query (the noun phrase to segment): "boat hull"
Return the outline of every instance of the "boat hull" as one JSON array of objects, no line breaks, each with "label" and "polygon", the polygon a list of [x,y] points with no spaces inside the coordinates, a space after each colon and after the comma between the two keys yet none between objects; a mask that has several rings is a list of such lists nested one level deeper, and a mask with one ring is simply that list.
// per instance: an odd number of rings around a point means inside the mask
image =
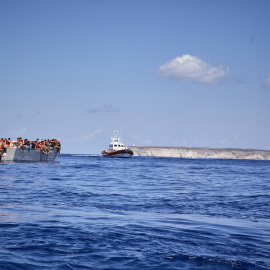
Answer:
[{"label": "boat hull", "polygon": [[129,158],[133,156],[133,152],[131,150],[127,149],[123,150],[104,150],[102,153],[103,156],[106,157],[110,157],[114,158],[112,157],[119,158]]},{"label": "boat hull", "polygon": [[7,148],[4,157],[1,157],[1,161],[5,161],[24,162],[41,162],[54,161],[57,154],[57,149],[50,149],[51,153],[47,154],[45,154],[39,149],[33,149],[11,148]]}]

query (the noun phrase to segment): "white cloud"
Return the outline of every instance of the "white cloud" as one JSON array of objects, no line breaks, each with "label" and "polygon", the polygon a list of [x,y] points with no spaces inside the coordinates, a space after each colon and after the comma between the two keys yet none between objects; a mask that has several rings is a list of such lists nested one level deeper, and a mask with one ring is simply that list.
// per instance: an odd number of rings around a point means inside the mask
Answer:
[{"label": "white cloud", "polygon": [[263,86],[265,88],[270,88],[270,72],[269,72],[266,77],[264,81]]},{"label": "white cloud", "polygon": [[83,143],[84,142],[90,141],[94,139],[100,134],[104,131],[103,130],[101,127],[100,129],[98,129],[91,133],[85,135],[82,139]]},{"label": "white cloud", "polygon": [[215,67],[197,57],[189,55],[184,55],[180,58],[179,56],[172,60],[167,62],[163,65],[160,66],[156,72],[157,76],[163,77],[179,81],[190,81],[203,83],[208,84],[218,84],[229,76],[229,68],[221,65]]},{"label": "white cloud", "polygon": [[94,131],[83,136],[78,137],[74,137],[68,140],[68,143],[72,143],[76,142],[79,143],[77,142],[83,143],[93,141],[98,135],[102,134],[103,130],[101,127],[100,129],[98,129]]}]

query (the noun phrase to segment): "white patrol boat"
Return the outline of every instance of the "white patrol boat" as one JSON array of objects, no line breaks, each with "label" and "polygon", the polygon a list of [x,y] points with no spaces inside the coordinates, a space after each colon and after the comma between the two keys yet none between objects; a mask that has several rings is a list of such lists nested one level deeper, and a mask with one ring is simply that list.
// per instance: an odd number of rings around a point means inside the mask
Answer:
[{"label": "white patrol boat", "polygon": [[129,149],[126,147],[124,147],[124,145],[121,141],[120,137],[118,136],[118,132],[119,131],[115,130],[112,138],[111,139],[111,143],[109,144],[109,148],[105,149],[107,150],[102,151],[102,155],[105,157],[112,157],[125,158],[129,158],[133,156],[133,152]]}]

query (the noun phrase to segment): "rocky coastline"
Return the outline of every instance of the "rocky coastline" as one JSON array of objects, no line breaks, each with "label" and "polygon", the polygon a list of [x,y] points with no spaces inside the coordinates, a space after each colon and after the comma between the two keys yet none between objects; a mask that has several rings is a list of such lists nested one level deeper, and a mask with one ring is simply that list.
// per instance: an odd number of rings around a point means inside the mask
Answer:
[{"label": "rocky coastline", "polygon": [[133,152],[135,156],[142,156],[165,157],[190,158],[216,159],[239,159],[260,160],[270,160],[270,150],[249,149],[227,148],[217,148],[195,147],[156,147],[134,146],[128,146]]}]

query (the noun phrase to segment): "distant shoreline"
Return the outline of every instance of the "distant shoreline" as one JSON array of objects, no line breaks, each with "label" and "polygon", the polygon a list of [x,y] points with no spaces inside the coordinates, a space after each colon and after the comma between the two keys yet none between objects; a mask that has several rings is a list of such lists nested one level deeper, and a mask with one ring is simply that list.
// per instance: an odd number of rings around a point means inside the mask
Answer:
[{"label": "distant shoreline", "polygon": [[147,146],[128,146],[133,152],[135,156],[143,156],[166,157],[191,158],[197,158],[220,159],[239,159],[260,160],[270,160],[270,150],[251,149],[229,148],[220,148],[198,147],[169,147]]}]

